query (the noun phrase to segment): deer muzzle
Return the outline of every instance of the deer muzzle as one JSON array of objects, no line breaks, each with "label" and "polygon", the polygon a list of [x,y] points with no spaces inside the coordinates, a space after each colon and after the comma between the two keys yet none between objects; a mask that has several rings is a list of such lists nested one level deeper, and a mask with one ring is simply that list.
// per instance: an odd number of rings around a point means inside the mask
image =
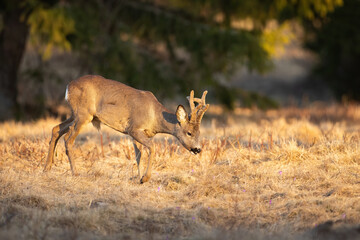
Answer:
[{"label": "deer muzzle", "polygon": [[190,151],[192,154],[197,154],[201,152],[201,148],[191,148]]}]

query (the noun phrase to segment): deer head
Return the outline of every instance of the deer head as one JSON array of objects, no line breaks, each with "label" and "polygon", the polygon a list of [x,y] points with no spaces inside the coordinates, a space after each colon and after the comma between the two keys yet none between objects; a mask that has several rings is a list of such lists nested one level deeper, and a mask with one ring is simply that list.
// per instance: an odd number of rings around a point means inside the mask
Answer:
[{"label": "deer head", "polygon": [[[189,100],[190,108],[191,111],[189,115],[181,104],[178,106],[176,112],[176,116],[179,123],[175,130],[175,135],[184,147],[189,150],[192,154],[196,154],[201,152],[201,147],[199,143],[200,128],[200,124],[203,116],[210,104],[206,104],[205,99],[208,91],[204,91],[201,99],[197,98],[194,98],[194,91],[192,90],[189,97],[186,98]],[[195,101],[199,105],[195,106]]]}]

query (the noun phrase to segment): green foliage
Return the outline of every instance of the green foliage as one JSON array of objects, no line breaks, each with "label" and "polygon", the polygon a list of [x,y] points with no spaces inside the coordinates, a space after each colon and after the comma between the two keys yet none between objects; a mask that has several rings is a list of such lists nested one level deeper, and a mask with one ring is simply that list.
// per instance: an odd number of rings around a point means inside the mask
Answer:
[{"label": "green foliage", "polygon": [[[237,69],[244,66],[253,71],[265,72],[271,68],[270,55],[276,53],[278,45],[286,44],[291,37],[283,34],[283,30],[286,26],[286,22],[270,32],[265,29],[266,23],[271,19],[277,19],[284,20],[294,18],[313,19],[318,16],[325,16],[336,7],[342,4],[342,0],[294,0],[290,1],[282,0],[269,1],[249,0],[238,1],[234,0],[205,0],[137,1],[115,1],[80,1],[72,4],[72,15],[76,24],[76,31],[72,42],[76,49],[83,54],[84,66],[91,72],[97,73],[117,79],[136,87],[148,89],[155,92],[158,97],[169,96],[175,93],[187,94],[190,89],[200,90],[206,86],[212,86],[220,101],[231,107],[233,99],[231,91],[220,86],[216,76],[220,75],[228,77]],[[252,27],[248,28],[236,27],[234,23],[248,18],[252,19]]]},{"label": "green foliage", "polygon": [[312,20],[317,17],[321,17],[323,18],[327,16],[327,15],[335,10],[335,8],[343,5],[343,0],[285,0],[276,0],[276,8],[281,11],[279,17],[287,19],[288,18],[300,18]]},{"label": "green foliage", "polygon": [[288,19],[297,18],[313,19],[317,16],[326,17],[327,14],[333,12],[335,8],[343,5],[343,0],[240,0],[201,0],[197,1],[189,0],[170,0],[171,6],[190,12],[195,15],[200,15],[208,20],[212,20],[215,18],[220,16],[220,20],[217,21],[226,26],[231,26],[231,20],[250,18],[254,21],[255,27],[262,28],[266,22],[270,19],[284,20]]},{"label": "green foliage", "polygon": [[[217,86],[216,74],[222,74],[228,76],[241,65],[246,65],[249,69],[263,72],[269,69],[271,65],[268,56],[262,45],[262,35],[260,30],[242,30],[224,27],[213,21],[204,18],[192,12],[174,8],[173,5],[158,5],[136,1],[122,1],[122,5],[111,1],[90,1],[91,7],[84,8],[80,0],[79,5],[73,4],[72,11],[76,29],[72,41],[74,48],[85,54],[83,58],[87,68],[91,71],[120,80],[134,86],[155,91],[158,96],[168,96],[175,92],[188,93],[190,89],[200,90],[206,86]],[[86,49],[91,51],[82,51]]]},{"label": "green foliage", "polygon": [[[47,8],[39,0],[29,0],[25,2],[33,8],[28,19],[33,44],[38,47],[44,59],[48,59],[55,48],[68,51],[72,49],[78,53],[83,72],[98,74],[127,83],[135,87],[154,91],[160,98],[178,93],[187,94],[191,88],[199,91],[206,87],[212,87],[219,100],[231,108],[237,94],[219,83],[217,76],[230,77],[235,70],[245,66],[252,71],[265,72],[271,68],[270,56],[276,54],[279,45],[285,44],[292,38],[282,33],[287,24],[285,20],[296,18],[312,21],[325,17],[337,7],[343,4],[343,0],[241,0],[172,0],[168,1],[112,0],[84,0],[61,2],[52,8]],[[274,19],[283,21],[278,28],[268,31],[265,27],[269,20]],[[236,25],[247,19],[251,22],[250,26],[243,27]]]},{"label": "green foliage", "polygon": [[30,40],[35,47],[37,47],[44,59],[48,59],[51,55],[55,48],[60,50],[71,51],[71,43],[68,41],[67,36],[75,32],[75,25],[73,19],[69,15],[66,8],[62,6],[58,6],[54,8],[45,8],[41,5],[34,9],[28,17],[27,21],[30,26]]},{"label": "green foliage", "polygon": [[356,0],[347,0],[342,7],[337,9],[322,21],[322,25],[314,25],[308,22],[307,29],[313,33],[308,40],[308,47],[319,54],[320,62],[315,73],[329,83],[337,97],[340,101],[344,97],[354,100],[360,101],[360,43],[360,33],[359,29],[360,23],[360,2]]},{"label": "green foliage", "polygon": [[283,53],[285,49],[284,50],[284,46],[288,44],[295,37],[292,33],[288,22],[285,22],[280,25],[274,28],[269,27],[263,31],[262,38],[262,46],[265,51],[270,55],[273,56],[277,56]]}]

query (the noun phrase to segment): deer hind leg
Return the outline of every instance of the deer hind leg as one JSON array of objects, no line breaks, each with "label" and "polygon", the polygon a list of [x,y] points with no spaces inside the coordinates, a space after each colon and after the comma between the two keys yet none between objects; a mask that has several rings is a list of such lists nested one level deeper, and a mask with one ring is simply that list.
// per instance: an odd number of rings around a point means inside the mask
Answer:
[{"label": "deer hind leg", "polygon": [[69,128],[72,123],[73,125],[73,121],[74,119],[72,115],[71,117],[66,120],[60,124],[56,126],[52,129],[52,136],[49,145],[49,149],[46,163],[43,171],[45,172],[50,170],[52,165],[54,161],[54,152],[59,139],[60,139],[60,137],[69,131]]},{"label": "deer hind leg", "polygon": [[82,126],[83,126],[91,121],[91,117],[85,117],[79,118],[79,115],[74,121],[74,123],[69,127],[69,131],[67,133],[64,138],[65,142],[66,153],[68,157],[70,165],[71,170],[73,175],[78,175],[74,162],[73,146],[76,138],[80,132]]},{"label": "deer hind leg", "polygon": [[[153,147],[153,145],[150,139],[146,135],[143,131],[137,130],[132,132],[128,134],[131,135],[135,140],[143,145],[148,149],[149,153],[146,171],[140,181],[141,184],[148,181],[149,180],[151,176],[151,172],[153,156],[154,152]],[[139,161],[140,163],[140,159],[139,157]]]}]

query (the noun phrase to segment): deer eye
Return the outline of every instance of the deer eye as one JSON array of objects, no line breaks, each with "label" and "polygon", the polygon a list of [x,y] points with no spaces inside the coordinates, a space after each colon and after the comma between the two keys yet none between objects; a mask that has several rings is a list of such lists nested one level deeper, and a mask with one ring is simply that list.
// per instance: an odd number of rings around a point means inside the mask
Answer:
[{"label": "deer eye", "polygon": [[188,137],[189,136],[192,136],[192,133],[191,132],[187,132]]}]

